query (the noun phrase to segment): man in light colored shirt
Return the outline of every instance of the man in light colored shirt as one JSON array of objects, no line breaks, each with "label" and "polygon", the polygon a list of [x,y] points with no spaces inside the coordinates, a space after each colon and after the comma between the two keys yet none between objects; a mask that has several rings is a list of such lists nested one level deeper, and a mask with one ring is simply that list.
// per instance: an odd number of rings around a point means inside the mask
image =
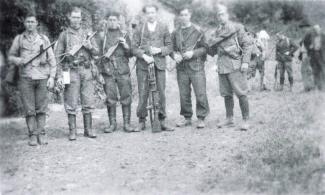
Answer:
[{"label": "man in light colored shirt", "polygon": [[48,103],[48,89],[52,89],[54,86],[54,78],[56,74],[56,62],[52,48],[50,48],[37,58],[30,62],[30,60],[44,49],[50,45],[49,39],[44,35],[38,33],[37,28],[38,22],[35,14],[28,14],[25,18],[24,23],[25,29],[24,33],[16,36],[9,51],[9,61],[14,65],[19,67],[19,78],[18,87],[21,93],[23,106],[25,111],[26,119],[29,135],[29,146],[35,146],[38,144],[47,144],[47,140],[45,132],[46,115]]},{"label": "man in light colored shirt", "polygon": [[145,130],[145,124],[146,118],[148,114],[147,109],[147,104],[149,92],[148,83],[148,66],[154,62],[155,68],[155,72],[157,88],[159,92],[159,100],[160,105],[159,114],[159,118],[161,125],[161,129],[164,131],[173,131],[174,129],[168,126],[165,121],[166,115],[166,102],[165,98],[166,76],[166,57],[172,52],[172,48],[171,37],[167,26],[157,21],[157,15],[158,7],[151,5],[147,5],[142,9],[146,16],[146,22],[143,24],[138,26],[133,35],[132,52],[137,58],[136,62],[139,100],[137,111],[137,115],[139,119],[139,123],[138,130]]}]

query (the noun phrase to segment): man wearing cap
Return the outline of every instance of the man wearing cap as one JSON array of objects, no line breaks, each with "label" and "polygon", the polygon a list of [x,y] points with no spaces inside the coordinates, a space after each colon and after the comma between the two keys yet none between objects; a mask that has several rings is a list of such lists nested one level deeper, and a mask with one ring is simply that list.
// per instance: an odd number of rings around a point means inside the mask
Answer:
[{"label": "man wearing cap", "polygon": [[[38,22],[35,14],[31,13],[26,16],[24,21],[25,31],[21,34],[16,36],[9,51],[8,58],[12,64],[19,67],[19,76],[18,87],[20,92],[23,105],[25,112],[26,121],[29,135],[29,140],[28,144],[31,146],[35,146],[38,144],[47,144],[47,139],[45,130],[47,106],[48,106],[48,89],[52,89],[54,86],[54,79],[56,72],[56,63],[52,47],[43,52],[42,50],[50,46],[49,39],[44,35],[38,33],[37,28]],[[41,52],[44,53],[32,61],[29,61]]]},{"label": "man wearing cap", "polygon": [[84,128],[84,136],[91,138],[96,138],[96,134],[92,129],[92,111],[94,107],[94,91],[95,87],[93,82],[94,80],[94,74],[96,71],[95,66],[92,67],[91,60],[94,56],[99,54],[96,42],[93,39],[89,40],[90,32],[81,28],[82,17],[82,13],[81,9],[77,7],[73,7],[69,14],[70,26],[60,34],[55,52],[58,62],[59,62],[57,74],[58,82],[60,85],[65,84],[64,95],[64,104],[67,115],[68,113],[69,137],[70,141],[76,140],[76,118],[78,101],[80,95],[83,116]]},{"label": "man wearing cap", "polygon": [[[235,93],[238,98],[243,120],[242,124],[240,126],[241,130],[249,130],[249,105],[247,95],[248,90],[247,77],[246,75],[250,60],[251,54],[251,46],[252,42],[245,30],[243,25],[229,20],[228,8],[223,5],[219,4],[215,7],[217,12],[216,18],[218,22],[218,25],[214,35],[209,42],[209,50],[208,52],[211,56],[218,55],[218,62],[219,88],[221,96],[224,97],[224,101],[226,109],[226,121],[217,125],[219,128],[224,127],[230,127],[234,126],[233,115],[234,104],[233,93]],[[224,40],[221,43],[220,40]]]},{"label": "man wearing cap", "polygon": [[204,128],[205,126],[204,120],[209,112],[209,106],[206,91],[206,79],[204,65],[206,59],[207,49],[207,45],[205,42],[205,37],[202,31],[191,23],[191,10],[188,8],[182,8],[179,13],[180,27],[175,30],[172,35],[172,39],[174,51],[172,56],[177,64],[177,80],[179,88],[181,108],[180,114],[184,117],[184,120],[176,124],[176,126],[181,127],[190,126],[193,113],[191,95],[191,85],[193,87],[196,99],[196,114],[198,119],[197,128]]},{"label": "man wearing cap", "polygon": [[278,90],[282,91],[283,89],[284,82],[285,78],[285,72],[287,72],[290,86],[290,91],[292,91],[293,83],[292,58],[293,60],[294,54],[298,49],[299,47],[290,39],[284,35],[282,34],[277,34],[278,40],[276,44],[276,59],[278,63],[278,67],[280,71],[280,89]]}]

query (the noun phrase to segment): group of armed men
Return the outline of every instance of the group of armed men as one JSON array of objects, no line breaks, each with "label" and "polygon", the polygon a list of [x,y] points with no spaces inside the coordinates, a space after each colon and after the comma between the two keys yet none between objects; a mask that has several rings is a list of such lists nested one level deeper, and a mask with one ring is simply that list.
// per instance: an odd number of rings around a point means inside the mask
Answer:
[{"label": "group of armed men", "polygon": [[[25,30],[22,34],[16,36],[9,51],[9,61],[19,68],[19,81],[18,86],[26,114],[26,119],[29,135],[28,145],[33,146],[47,144],[47,138],[45,129],[48,100],[48,91],[58,85],[63,91],[65,110],[68,116],[69,140],[76,140],[77,136],[76,127],[76,115],[80,97],[83,116],[84,130],[84,136],[91,138],[97,138],[92,126],[92,114],[94,107],[94,80],[100,79],[107,97],[106,101],[109,121],[109,127],[103,131],[108,134],[117,130],[116,113],[117,101],[121,104],[123,116],[123,131],[128,132],[137,132],[145,130],[148,113],[147,106],[150,93],[150,72],[147,67],[153,67],[156,88],[159,93],[159,106],[158,115],[161,131],[171,131],[175,129],[166,123],[166,99],[165,95],[166,81],[166,56],[170,56],[176,62],[177,76],[180,98],[180,114],[183,120],[175,125],[179,127],[191,126],[193,113],[191,95],[191,86],[194,90],[196,101],[196,115],[198,119],[196,128],[205,128],[205,119],[209,112],[209,107],[206,90],[206,80],[204,64],[208,55],[218,55],[218,72],[220,93],[224,100],[226,111],[226,120],[219,123],[217,127],[235,127],[233,116],[234,104],[233,92],[238,97],[243,121],[238,127],[242,130],[249,130],[249,112],[247,74],[251,60],[253,42],[242,24],[230,21],[227,7],[218,4],[216,11],[216,17],[218,24],[213,37],[208,40],[203,31],[191,22],[191,9],[185,8],[179,11],[180,26],[170,35],[167,26],[157,20],[157,14],[158,8],[154,5],[147,5],[142,9],[147,20],[133,31],[132,40],[128,33],[120,28],[119,21],[119,13],[115,12],[109,13],[106,19],[108,27],[101,33],[91,33],[82,28],[82,10],[75,6],[69,14],[70,26],[60,34],[54,50],[47,37],[37,32],[38,21],[35,14],[27,15],[24,20]],[[130,75],[129,60],[132,55],[136,57],[136,71],[139,100],[136,113],[139,120],[138,127],[134,129],[130,123],[132,95],[132,88]],[[291,55],[296,49],[283,36],[279,52]],[[281,66],[288,71],[290,84],[293,82],[289,66],[285,59]],[[281,84],[283,85],[284,71],[281,71]],[[96,64],[91,62],[96,58]],[[43,51],[42,55],[36,55]]]}]

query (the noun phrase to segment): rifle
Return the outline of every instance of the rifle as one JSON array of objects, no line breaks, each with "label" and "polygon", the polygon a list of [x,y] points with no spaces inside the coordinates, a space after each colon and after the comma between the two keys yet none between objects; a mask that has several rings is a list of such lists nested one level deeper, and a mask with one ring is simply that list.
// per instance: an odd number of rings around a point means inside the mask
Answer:
[{"label": "rifle", "polygon": [[[17,81],[19,77],[19,67],[17,66],[10,66],[8,70],[7,74],[5,78],[5,80],[8,84],[15,85],[16,85]],[[46,52],[46,51],[54,45],[55,45],[57,41],[54,41],[48,46],[44,49],[42,44],[40,47],[40,52],[25,63],[22,66],[24,67],[29,64],[36,59]]]},{"label": "rifle", "polygon": [[161,132],[161,125],[159,119],[159,111],[160,107],[159,98],[159,92],[157,89],[156,77],[155,72],[155,67],[154,63],[152,63],[148,65],[148,73],[149,93],[149,98],[148,103],[147,110],[149,110],[150,120],[153,134],[154,133]]},{"label": "rifle", "polygon": [[[109,59],[115,51],[119,45],[120,43],[120,41],[117,41],[117,43],[108,49],[106,53],[102,56],[102,58],[106,58]],[[125,38],[127,34],[125,33],[124,32],[123,38]]]},{"label": "rifle", "polygon": [[39,57],[55,44],[57,41],[52,42],[49,46],[48,46],[44,49],[42,44],[40,47],[40,52],[36,55],[30,59],[30,60],[23,64],[23,67],[27,65]]},{"label": "rifle", "polygon": [[[78,45],[71,49],[68,53],[68,55],[74,56],[83,46],[83,44],[79,45]],[[97,31],[92,34],[88,34],[86,38],[86,42],[87,41],[93,38],[97,33]]]}]

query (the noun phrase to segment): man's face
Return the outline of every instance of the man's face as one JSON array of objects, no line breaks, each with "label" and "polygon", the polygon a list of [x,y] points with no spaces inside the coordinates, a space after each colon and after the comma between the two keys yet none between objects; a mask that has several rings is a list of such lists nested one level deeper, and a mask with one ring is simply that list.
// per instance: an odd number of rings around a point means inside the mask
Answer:
[{"label": "man's face", "polygon": [[224,24],[228,22],[229,20],[229,16],[227,12],[225,11],[221,12],[216,14],[218,15],[216,16],[217,20],[219,23]]},{"label": "man's face", "polygon": [[117,29],[119,26],[119,22],[117,16],[109,16],[108,21],[108,27],[111,29]]},{"label": "man's face", "polygon": [[69,19],[70,19],[70,23],[71,27],[75,29],[79,29],[80,28],[82,19],[81,12],[71,12]]},{"label": "man's face", "polygon": [[191,18],[191,14],[188,9],[185,9],[181,11],[179,16],[181,24],[183,25],[187,25],[186,24],[190,23]]},{"label": "man's face", "polygon": [[321,29],[319,25],[315,25],[313,28],[315,33],[318,35],[321,33]]},{"label": "man's face", "polygon": [[156,21],[157,11],[155,7],[146,7],[145,12],[146,17],[149,22],[151,22],[151,23]]},{"label": "man's face", "polygon": [[31,17],[27,17],[24,22],[25,29],[30,32],[35,31],[37,28],[38,23],[35,17],[33,16]]}]

